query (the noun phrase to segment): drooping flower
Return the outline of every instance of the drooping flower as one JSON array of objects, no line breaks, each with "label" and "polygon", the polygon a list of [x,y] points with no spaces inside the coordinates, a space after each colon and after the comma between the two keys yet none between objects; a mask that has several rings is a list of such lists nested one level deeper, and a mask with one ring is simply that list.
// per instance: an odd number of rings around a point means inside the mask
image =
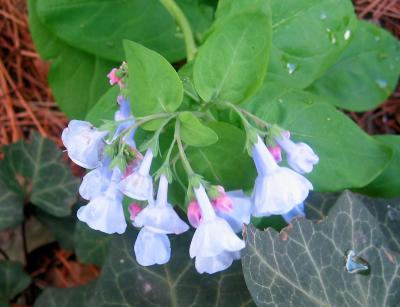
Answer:
[{"label": "drooping flower", "polygon": [[[115,112],[114,119],[117,122],[122,122],[118,126],[116,131],[112,139],[112,141],[116,139],[122,132],[130,127],[135,124],[135,119],[131,112],[129,101],[120,95],[116,98],[120,109]],[[131,129],[129,133],[128,133],[122,137],[122,141],[126,143],[131,147],[136,147],[135,140],[134,142],[134,137],[136,129]]]},{"label": "drooping flower", "polygon": [[180,234],[188,230],[189,226],[181,220],[173,208],[167,201],[168,183],[167,178],[161,174],[156,202],[155,203],[151,202],[134,218],[133,223],[136,227],[143,227],[135,243],[134,249],[137,261],[142,265],[146,266],[156,264],[162,264],[167,262],[170,258],[170,243],[167,234]]},{"label": "drooping flower", "polygon": [[137,170],[130,175],[123,179],[119,184],[119,189],[126,195],[134,199],[141,200],[153,201],[153,183],[152,178],[149,173],[153,157],[152,149],[148,149],[140,165]]},{"label": "drooping flower", "polygon": [[[201,273],[206,272],[211,274],[225,269],[231,265],[231,261],[221,261],[225,256],[233,260],[236,254],[231,254],[237,252],[244,248],[245,244],[234,232],[228,223],[223,219],[217,216],[201,183],[199,187],[194,189],[198,204],[199,204],[202,216],[201,222],[194,234],[189,250],[191,258],[196,258],[195,263],[197,271]],[[229,255],[224,254],[229,252]]]},{"label": "drooping flower", "polygon": [[90,200],[106,191],[110,183],[112,172],[109,168],[109,158],[103,161],[101,166],[89,172],[84,176],[81,184],[79,188],[79,192],[82,198],[87,199],[85,200]]},{"label": "drooping flower", "polygon": [[287,213],[282,215],[282,216],[288,224],[290,224],[292,219],[296,218],[297,217],[305,217],[304,208],[304,203],[302,203],[300,204]]},{"label": "drooping flower", "polygon": [[[249,224],[251,216],[252,208],[252,203],[251,199],[240,190],[226,192],[226,197],[229,197],[231,204],[232,202],[231,210],[227,211],[216,206],[212,202],[216,214],[227,221],[233,230],[237,233],[241,231],[244,224]],[[200,223],[202,219],[201,213],[199,205],[197,201],[193,201],[189,204],[187,213],[190,224],[196,229]]]},{"label": "drooping flower", "polygon": [[151,202],[137,215],[134,221],[134,225],[137,227],[146,227],[157,233],[174,234],[180,234],[188,230],[189,226],[180,218],[173,208],[171,204],[169,204],[167,200],[168,184],[167,178],[163,175],[160,175],[159,187],[155,203]]},{"label": "drooping flower", "polygon": [[80,166],[89,169],[95,168],[101,165],[103,150],[105,145],[104,138],[109,132],[100,131],[94,127],[88,122],[77,120],[71,120],[68,125],[68,127],[63,130],[61,138],[71,160]]},{"label": "drooping flower", "polygon": [[281,215],[290,211],[296,206],[301,203],[307,198],[309,191],[313,189],[312,184],[304,177],[289,168],[279,166],[267,149],[263,141],[258,136],[258,140],[253,149],[253,159],[257,168],[258,176],[256,179],[253,194],[253,215],[259,217],[273,215]]},{"label": "drooping flower", "polygon": [[78,209],[77,216],[80,221],[87,223],[90,228],[110,234],[117,233],[121,234],[125,232],[127,225],[123,210],[122,202],[123,194],[118,190],[117,183],[121,175],[119,168],[115,168],[109,185],[105,192],[95,197],[86,205]]},{"label": "drooping flower", "polygon": [[140,231],[135,242],[134,246],[134,250],[136,257],[138,263],[143,266],[149,266],[155,264],[163,265],[169,261],[171,252],[170,242],[167,235],[162,233],[158,233],[153,231],[147,227],[143,227]]},{"label": "drooping flower", "polygon": [[283,148],[287,155],[287,161],[291,168],[300,174],[309,173],[313,170],[314,165],[315,165],[319,162],[319,158],[314,152],[310,146],[302,142],[295,143],[287,137],[283,135],[276,138],[276,142]]}]

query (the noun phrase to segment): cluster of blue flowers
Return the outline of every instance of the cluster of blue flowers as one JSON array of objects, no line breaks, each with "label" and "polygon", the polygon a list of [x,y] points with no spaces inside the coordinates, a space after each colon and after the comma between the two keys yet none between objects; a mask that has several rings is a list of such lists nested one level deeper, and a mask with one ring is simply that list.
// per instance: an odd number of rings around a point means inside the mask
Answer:
[{"label": "cluster of blue flowers", "polygon": [[[134,139],[137,123],[131,112],[128,99],[122,94],[117,99],[119,108],[114,117],[115,129],[103,131],[84,121],[72,120],[62,134],[62,140],[72,161],[82,167],[91,170],[84,177],[79,190],[80,195],[90,202],[78,210],[77,218],[92,228],[109,234],[116,233],[121,234],[125,232],[127,226],[122,203],[124,195],[134,200],[129,208],[131,221],[134,226],[140,228],[134,247],[137,262],[144,266],[167,263],[170,259],[171,251],[168,235],[180,234],[188,230],[189,226],[178,215],[168,201],[168,175],[161,172],[158,176],[158,190],[154,200],[153,176],[149,173],[154,156],[153,150],[149,147],[142,156],[136,148]],[[309,146],[303,143],[294,143],[286,132],[281,132],[274,138],[274,147],[267,147],[261,136],[257,136],[251,151],[258,174],[251,196],[247,196],[242,190],[225,192],[223,186],[212,186],[200,180],[192,186],[194,196],[188,207],[187,213],[190,224],[196,228],[189,250],[190,257],[195,259],[195,266],[199,273],[214,273],[228,268],[234,260],[240,258],[240,250],[244,248],[245,244],[238,234],[242,231],[243,224],[249,224],[251,216],[261,217],[273,215],[281,215],[289,222],[294,216],[304,216],[303,203],[313,186],[302,174],[311,172],[314,166],[318,161],[318,157]],[[117,143],[119,147],[127,148],[131,157],[123,167],[117,163],[111,153],[107,153],[107,147]],[[118,84],[122,90],[127,86],[124,80],[126,67],[124,63],[121,69],[113,69],[109,75],[111,85]],[[286,154],[287,162],[290,168],[280,166],[281,148]]]}]

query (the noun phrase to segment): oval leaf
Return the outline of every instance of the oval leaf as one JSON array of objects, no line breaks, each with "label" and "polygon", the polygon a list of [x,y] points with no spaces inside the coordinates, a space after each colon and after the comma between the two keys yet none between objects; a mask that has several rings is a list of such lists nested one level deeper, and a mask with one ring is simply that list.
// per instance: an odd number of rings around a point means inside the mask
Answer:
[{"label": "oval leaf", "polygon": [[355,111],[363,111],[375,108],[389,96],[397,84],[400,71],[400,44],[390,33],[372,24],[361,21],[358,24],[354,37],[349,46],[342,55],[336,64],[329,69],[322,77],[312,84],[309,90],[314,93],[326,98],[334,105],[340,108]]},{"label": "oval leaf", "polygon": [[181,123],[180,135],[182,139],[182,141],[188,145],[198,147],[202,147],[211,145],[218,141],[218,135],[210,128],[201,123],[199,119],[191,112],[183,112],[179,114],[179,120]]},{"label": "oval leaf", "polygon": [[177,73],[167,60],[157,53],[138,44],[130,41],[125,41],[124,46],[129,69],[128,89],[131,102],[132,111],[135,117],[140,117],[155,113],[164,112],[174,112],[180,105],[183,98],[183,85]]},{"label": "oval leaf", "polygon": [[[220,22],[216,21],[212,34],[208,36],[206,41],[199,51],[194,66],[194,84],[201,98],[206,101],[217,100],[221,100],[239,103],[254,93],[262,83],[264,79],[267,67],[271,38],[271,18],[268,10],[265,9],[258,12],[249,12],[234,14]],[[268,3],[266,0],[263,5],[268,8]]]}]

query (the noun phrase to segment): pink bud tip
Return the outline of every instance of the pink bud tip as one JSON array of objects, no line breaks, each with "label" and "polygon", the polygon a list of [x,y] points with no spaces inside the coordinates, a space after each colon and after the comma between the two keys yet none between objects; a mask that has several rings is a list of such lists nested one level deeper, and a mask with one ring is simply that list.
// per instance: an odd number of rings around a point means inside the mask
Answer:
[{"label": "pink bud tip", "polygon": [[282,160],[281,147],[278,145],[277,145],[273,147],[268,147],[269,152],[271,153],[277,163],[281,162]]},{"label": "pink bud tip", "polygon": [[142,209],[139,205],[135,203],[131,203],[128,208],[128,210],[130,214],[130,219],[133,221],[135,217],[139,214]]},{"label": "pink bud tip", "polygon": [[109,78],[109,82],[112,86],[116,84],[121,82],[120,78],[118,78],[116,74],[118,70],[115,68],[113,68],[107,76]]},{"label": "pink bud tip", "polygon": [[232,201],[226,193],[223,187],[222,186],[218,186],[217,189],[219,193],[218,197],[212,199],[212,204],[215,210],[221,211],[224,212],[229,212],[231,211],[233,207],[233,203]]},{"label": "pink bud tip", "polygon": [[196,228],[198,227],[200,223],[202,218],[200,209],[199,204],[195,201],[193,201],[189,203],[187,213],[188,219],[191,225]]}]

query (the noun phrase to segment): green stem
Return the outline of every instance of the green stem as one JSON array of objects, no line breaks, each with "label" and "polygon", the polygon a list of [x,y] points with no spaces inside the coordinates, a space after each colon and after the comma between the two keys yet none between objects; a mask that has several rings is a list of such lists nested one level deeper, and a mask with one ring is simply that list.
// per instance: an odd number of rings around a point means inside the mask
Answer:
[{"label": "green stem", "polygon": [[186,17],[174,0],[160,0],[161,4],[166,8],[176,21],[182,31],[184,39],[186,49],[187,59],[188,62],[193,60],[195,53],[197,52],[197,48],[194,39],[192,30],[190,25]]},{"label": "green stem", "polygon": [[180,136],[180,123],[178,119],[176,122],[175,128],[174,137],[176,141],[181,159],[186,172],[189,178],[195,175],[195,173],[192,168],[188,160],[184,150],[182,142]]}]

